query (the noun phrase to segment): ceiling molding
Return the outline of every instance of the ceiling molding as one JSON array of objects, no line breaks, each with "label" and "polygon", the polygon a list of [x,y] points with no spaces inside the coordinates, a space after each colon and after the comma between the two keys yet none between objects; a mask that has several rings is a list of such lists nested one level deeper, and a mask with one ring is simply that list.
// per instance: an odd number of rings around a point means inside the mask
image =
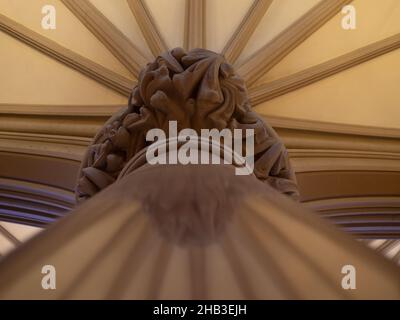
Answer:
[{"label": "ceiling molding", "polygon": [[[22,104],[0,103],[0,114],[11,117],[18,116],[31,117],[37,119],[53,118],[54,119],[64,119],[68,120],[73,118],[76,127],[81,125],[86,126],[87,122],[79,123],[79,120],[92,119],[96,124],[101,125],[110,117],[126,107],[125,105],[60,105],[38,104]],[[394,128],[376,127],[348,124],[328,122],[268,115],[263,113],[259,113],[264,119],[276,129],[287,129],[296,130],[300,132],[309,131],[324,133],[330,133],[348,135],[364,136],[382,138],[393,138],[400,139],[400,129]],[[68,133],[75,131],[72,127]],[[0,118],[0,127],[2,121]]]},{"label": "ceiling molding", "polygon": [[355,153],[337,150],[321,150],[317,153],[310,149],[298,151],[298,150],[289,149],[289,155],[291,163],[296,173],[318,172],[335,171],[373,171],[377,172],[382,171],[387,171],[400,173],[400,154],[397,154],[395,158],[390,159],[387,158],[387,154],[383,153],[380,154],[364,152],[359,154]]},{"label": "ceiling molding", "polygon": [[304,172],[296,173],[301,196],[301,201],[305,202],[338,198],[359,197],[400,197],[400,188],[398,187],[400,183],[400,172],[386,171],[382,170],[378,171],[354,171],[328,170],[326,171]]},{"label": "ceiling molding", "polygon": [[232,64],[236,61],[245,47],[253,33],[270,6],[273,0],[254,0],[254,2],[233,34],[222,51],[222,53],[225,57],[228,62]]},{"label": "ceiling molding", "polygon": [[98,116],[100,117],[92,116],[89,117],[85,116],[68,116],[46,115],[20,115],[1,115],[0,120],[0,131],[11,132],[30,133],[43,134],[58,135],[73,136],[86,137],[90,138],[93,137],[99,128],[105,121],[109,117]]},{"label": "ceiling molding", "polygon": [[394,154],[400,154],[400,143],[399,139],[380,137],[333,133],[312,131],[297,129],[274,128],[282,139],[288,149],[326,150],[366,151],[374,153],[378,152]]},{"label": "ceiling molding", "polygon": [[187,51],[195,48],[206,48],[206,33],[205,29],[206,23],[206,0],[186,0],[185,9],[185,24],[184,47]]},{"label": "ceiling molding", "polygon": [[150,49],[154,56],[157,56],[164,52],[168,50],[168,46],[166,45],[165,41],[162,36],[158,29],[154,20],[144,0],[127,0],[129,6],[137,22],[148,45]]},{"label": "ceiling molding", "polygon": [[42,184],[10,179],[0,178],[0,220],[10,222],[27,224],[33,226],[37,226],[42,227],[50,223],[63,216],[73,208],[75,204],[74,196],[72,192],[49,186]]},{"label": "ceiling molding", "polygon": [[400,211],[390,213],[382,212],[378,212],[373,214],[366,211],[360,211],[359,213],[340,217],[326,217],[345,232],[352,234],[359,238],[365,238],[363,239],[372,238],[376,239],[387,238],[400,239]]},{"label": "ceiling molding", "polygon": [[0,103],[0,114],[13,115],[42,115],[65,116],[76,116],[74,117],[83,116],[111,116],[117,112],[121,109],[126,107],[126,105],[52,105],[30,104],[14,104]]},{"label": "ceiling molding", "polygon": [[[275,128],[290,129],[306,131],[310,131],[332,133],[336,133],[350,135],[355,135],[376,137],[385,138],[395,138],[400,139],[400,128],[395,128],[377,127],[360,125],[339,123],[294,118],[268,115],[261,112],[260,115],[270,124]],[[255,110],[257,113],[257,108]]]},{"label": "ceiling molding", "polygon": [[110,21],[88,0],[61,0],[68,9],[94,34],[108,49],[133,75],[137,78],[141,69],[154,58],[152,57],[147,57]]},{"label": "ceiling molding", "polygon": [[[360,171],[358,170],[371,171],[387,171],[400,172],[400,151],[396,152],[389,152],[395,148],[387,146],[385,151],[378,152],[374,151],[361,151],[345,150],[354,148],[352,144],[346,146],[346,143],[332,143],[331,138],[333,141],[335,136],[322,140],[317,144],[315,141],[307,142],[308,136],[303,136],[300,141],[292,144],[298,148],[288,147],[289,154],[293,167],[297,173],[304,172],[311,172],[335,170]],[[15,153],[36,155],[73,160],[80,162],[91,140],[90,138],[55,135],[37,134],[4,132],[0,132],[0,146],[1,150]],[[375,150],[383,141],[373,141],[366,139],[369,149]],[[284,141],[291,140],[285,134],[281,137]]]},{"label": "ceiling molding", "polygon": [[73,191],[74,189],[78,170],[80,165],[80,161],[67,159],[64,158],[20,153],[0,150],[0,177],[10,179],[36,183],[65,190],[66,191]]},{"label": "ceiling molding", "polygon": [[361,209],[366,208],[387,208],[387,209],[391,208],[400,210],[400,197],[387,197],[383,196],[375,197],[366,197],[359,196],[355,197],[334,198],[319,200],[303,202],[306,206],[313,210],[323,213],[323,212],[340,215],[342,212]]},{"label": "ceiling molding", "polygon": [[55,135],[27,133],[4,132],[0,132],[0,151],[41,156],[71,160],[79,162],[81,161],[88,146],[92,139],[90,138]]},{"label": "ceiling molding", "polygon": [[[50,105],[0,104],[0,145],[8,150],[21,149],[31,146],[30,151],[47,149],[49,144],[53,145],[59,140],[61,145],[67,152],[76,155],[76,151],[72,151],[65,146],[84,149],[102,125],[114,114],[125,107],[121,105],[88,105],[84,106]],[[301,158],[362,158],[396,160],[400,151],[400,129],[372,127],[287,118],[260,114],[264,119],[273,126],[290,151],[291,156]],[[58,146],[49,149],[59,152]],[[44,147],[39,147],[42,142]],[[368,155],[359,154],[364,152]]]},{"label": "ceiling molding", "polygon": [[322,0],[305,14],[279,34],[272,40],[257,51],[236,68],[242,77],[250,88],[254,83],[300,44],[316,31],[330,19],[340,11],[343,6],[351,2],[351,0]]},{"label": "ceiling molding", "polygon": [[[12,104],[4,103],[0,105],[0,139],[12,139],[11,134],[15,136],[19,134],[32,143],[32,136],[41,137],[49,137],[65,141],[65,138],[82,141],[85,146],[94,136],[99,129],[110,117],[126,107],[122,105],[53,105],[21,104]],[[71,145],[71,142],[66,143]]]},{"label": "ceiling molding", "polygon": [[[382,160],[400,160],[400,152],[398,153],[381,152],[365,151],[342,150],[338,149],[290,149],[291,157],[302,158],[314,158],[318,159],[323,158],[348,159],[366,159],[373,160],[377,159]],[[381,167],[380,169],[388,171],[400,171],[400,162],[397,162],[395,167],[391,168]],[[336,170],[333,165],[331,169]],[[375,170],[379,171],[379,167]]]},{"label": "ceiling molding", "polygon": [[315,66],[306,69],[296,73],[255,87],[249,89],[249,97],[253,106],[257,105],[277,97],[288,93],[316,82],[340,72],[353,67],[370,60],[397,49],[400,48],[400,33],[358,49]]},{"label": "ceiling molding", "polygon": [[400,197],[380,196],[372,196],[368,197],[360,196],[354,197],[342,197],[320,200],[304,202],[303,204],[310,209],[316,212],[322,217],[332,222],[345,231],[353,234],[358,237],[367,238],[400,238]]},{"label": "ceiling molding", "polygon": [[0,30],[19,40],[37,50],[66,65],[71,68],[76,70],[101,84],[106,86],[123,95],[128,97],[134,85],[134,81],[126,78],[68,49],[18,23],[1,14],[0,15]]},{"label": "ceiling molding", "polygon": [[400,238],[400,192],[398,186],[400,182],[400,172],[386,171],[331,171],[296,173],[302,204],[335,224],[344,231],[362,239],[373,238]]},{"label": "ceiling molding", "polygon": [[[107,119],[127,106],[121,104],[111,105],[73,105],[39,104],[24,104],[0,103],[0,128],[4,117],[16,118],[20,116],[24,118],[38,119],[54,119],[54,121],[62,119],[69,120],[74,122],[74,127],[85,126],[94,124],[99,126],[105,123]],[[255,111],[259,113],[262,118],[276,129],[294,130],[300,132],[309,132],[326,133],[357,136],[375,137],[380,139],[391,138],[400,139],[400,128],[393,128],[377,127],[329,122],[283,117],[270,115],[258,111],[255,106]],[[67,136],[76,136],[76,134],[72,134],[76,128],[65,128],[70,131],[65,131]],[[26,133],[26,127],[25,131],[11,130],[4,130],[4,127],[1,131],[9,131]],[[50,133],[47,129],[47,134],[56,134],[56,131]],[[90,123],[84,120],[91,119]],[[95,132],[88,137],[94,136]],[[81,132],[88,132],[85,129]]]},{"label": "ceiling molding", "polygon": [[[291,157],[303,158],[326,159],[332,158],[339,159],[341,158],[346,159],[352,158],[365,159],[398,160],[400,155],[400,129],[392,128],[368,127],[367,126],[333,123],[318,121],[289,118],[260,114],[277,132],[282,139],[289,151]],[[305,164],[309,163],[311,167],[318,164],[311,164],[311,160],[307,160]],[[298,161],[298,169],[305,166]],[[344,167],[350,164],[342,161],[340,162]],[[361,163],[360,164],[365,168],[367,162]],[[371,162],[372,168],[377,166]],[[339,164],[339,160],[336,160],[335,164]]]}]

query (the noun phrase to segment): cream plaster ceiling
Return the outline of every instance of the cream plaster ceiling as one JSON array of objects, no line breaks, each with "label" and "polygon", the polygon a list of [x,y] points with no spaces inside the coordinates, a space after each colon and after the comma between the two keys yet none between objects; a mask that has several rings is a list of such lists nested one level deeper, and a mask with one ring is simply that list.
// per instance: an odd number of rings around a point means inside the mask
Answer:
[{"label": "cream plaster ceiling", "polygon": [[[394,52],[369,61],[306,87],[257,106],[256,110],[265,114],[293,118],[381,127],[400,128],[400,98],[396,86],[400,79],[398,53]],[[123,104],[127,99],[100,84],[19,42],[8,35],[0,32],[0,44],[3,49],[0,65],[2,69],[0,103],[39,104]],[[338,13],[292,51],[257,81],[257,86],[318,64],[376,41],[400,32],[400,3],[396,0],[353,0],[357,13],[357,29],[346,31],[339,26],[343,14]],[[0,13],[83,56],[129,79],[135,78],[60,0],[0,0]],[[319,0],[274,0],[262,18],[237,61],[239,65],[319,2]],[[253,2],[252,0],[208,0],[206,4],[206,48],[221,51],[238,26]],[[185,0],[144,0],[162,36],[169,47],[182,46],[185,26]],[[134,18],[126,0],[89,0],[92,4],[122,32],[150,60],[152,55],[138,24]],[[57,10],[57,30],[43,30],[41,26],[41,7],[46,4],[54,5]]]}]

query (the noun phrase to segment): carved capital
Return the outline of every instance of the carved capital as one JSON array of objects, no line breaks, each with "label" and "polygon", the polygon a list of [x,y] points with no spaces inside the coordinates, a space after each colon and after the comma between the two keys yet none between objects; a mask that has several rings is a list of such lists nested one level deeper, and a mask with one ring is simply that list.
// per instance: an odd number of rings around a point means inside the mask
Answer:
[{"label": "carved capital", "polygon": [[287,150],[271,126],[264,122],[251,108],[246,87],[243,80],[226,61],[223,56],[204,49],[196,49],[186,52],[179,47],[157,57],[155,61],[148,64],[140,73],[138,84],[132,91],[127,108],[111,118],[98,133],[89,148],[83,161],[76,190],[77,200],[83,200],[92,196],[117,180],[128,162],[148,147],[150,143],[145,140],[147,131],[156,127],[168,132],[169,121],[177,121],[178,130],[190,128],[199,133],[201,129],[253,129],[255,137],[254,146],[255,157],[254,170],[255,176],[283,193],[296,198],[298,193],[294,172],[289,162]]}]

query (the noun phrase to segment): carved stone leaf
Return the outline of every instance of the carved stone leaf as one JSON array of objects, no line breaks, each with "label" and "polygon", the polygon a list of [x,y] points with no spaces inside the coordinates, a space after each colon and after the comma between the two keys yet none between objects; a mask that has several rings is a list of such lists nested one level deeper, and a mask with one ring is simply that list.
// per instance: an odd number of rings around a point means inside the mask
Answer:
[{"label": "carved stone leaf", "polygon": [[[76,190],[78,200],[87,199],[113,182],[127,164],[149,145],[145,140],[146,132],[153,128],[159,128],[168,133],[169,121],[177,121],[178,130],[190,128],[199,133],[201,129],[253,129],[255,136],[255,174],[257,178],[268,183],[281,192],[294,198],[298,197],[295,175],[289,161],[286,149],[274,130],[255,113],[251,109],[246,87],[244,82],[231,65],[226,62],[223,56],[204,49],[196,49],[186,52],[179,47],[158,56],[154,62],[150,63],[140,72],[138,84],[132,91],[127,108],[111,118],[97,134],[84,159]],[[142,159],[133,167],[146,162]]]}]

